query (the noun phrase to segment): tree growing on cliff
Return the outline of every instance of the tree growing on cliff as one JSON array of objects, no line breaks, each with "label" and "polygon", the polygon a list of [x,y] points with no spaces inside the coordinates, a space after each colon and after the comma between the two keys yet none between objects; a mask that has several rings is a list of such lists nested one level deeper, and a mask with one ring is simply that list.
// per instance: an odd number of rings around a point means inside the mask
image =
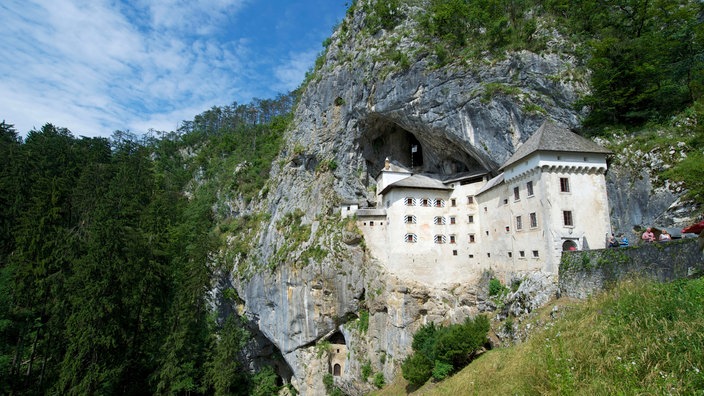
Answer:
[{"label": "tree growing on cliff", "polygon": [[467,318],[464,323],[437,327],[432,323],[423,326],[415,333],[412,345],[413,352],[402,364],[402,373],[404,378],[415,385],[423,385],[431,376],[436,380],[441,380],[470,363],[473,356],[487,341],[487,336],[490,326],[486,316],[480,315],[473,319]]}]

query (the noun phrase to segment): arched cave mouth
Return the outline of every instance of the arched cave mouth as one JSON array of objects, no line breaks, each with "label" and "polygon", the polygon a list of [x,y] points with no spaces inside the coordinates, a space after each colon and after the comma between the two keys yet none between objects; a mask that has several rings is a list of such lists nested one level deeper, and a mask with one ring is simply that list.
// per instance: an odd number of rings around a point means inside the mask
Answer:
[{"label": "arched cave mouth", "polygon": [[484,170],[483,166],[462,148],[462,143],[452,141],[442,134],[431,131],[411,131],[404,128],[394,121],[376,114],[369,117],[361,124],[362,130],[359,145],[366,163],[368,172],[371,177],[376,177],[383,167],[387,157],[393,162],[403,166],[415,173],[435,174],[442,176],[447,176],[473,171]]}]

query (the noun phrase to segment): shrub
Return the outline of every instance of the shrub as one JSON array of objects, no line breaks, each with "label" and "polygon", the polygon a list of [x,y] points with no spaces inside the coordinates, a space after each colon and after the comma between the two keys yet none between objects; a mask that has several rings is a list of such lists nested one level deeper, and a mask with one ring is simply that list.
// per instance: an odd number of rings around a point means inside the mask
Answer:
[{"label": "shrub", "polygon": [[488,318],[482,315],[472,319],[468,318],[463,324],[456,324],[445,327],[437,327],[432,323],[426,324],[419,329],[414,336],[412,347],[414,353],[405,360],[402,365],[403,377],[414,385],[423,385],[431,376],[437,380],[441,380],[470,362],[475,351],[487,342],[487,334],[490,327]]},{"label": "shrub", "polygon": [[383,373],[379,372],[375,374],[373,381],[374,386],[375,386],[378,388],[382,388],[385,384],[385,379]]},{"label": "shrub", "polygon": [[372,372],[371,362],[368,359],[361,367],[361,376],[364,381],[365,381],[371,376]]},{"label": "shrub", "polygon": [[418,353],[414,353],[405,360],[401,365],[403,378],[410,382],[412,384],[420,386],[426,382],[431,376],[433,368],[433,363],[428,358],[423,355]]},{"label": "shrub", "polygon": [[499,296],[501,295],[508,290],[501,282],[501,281],[495,278],[491,278],[489,282],[489,296]]}]

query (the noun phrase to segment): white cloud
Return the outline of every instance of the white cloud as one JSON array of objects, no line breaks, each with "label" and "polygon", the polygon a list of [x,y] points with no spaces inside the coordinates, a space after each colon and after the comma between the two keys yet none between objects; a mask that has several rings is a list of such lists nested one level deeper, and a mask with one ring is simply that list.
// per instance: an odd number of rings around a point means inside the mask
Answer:
[{"label": "white cloud", "polygon": [[[204,102],[227,103],[231,99],[227,85],[236,82],[241,63],[237,52],[247,53],[233,43],[218,43],[212,38],[164,32],[172,27],[182,29],[191,24],[210,24],[210,29],[218,28],[212,23],[223,20],[223,14],[241,6],[242,1],[195,2],[177,1],[149,2],[156,25],[141,26],[128,18],[129,14],[109,1],[43,0],[32,2],[10,0],[0,7],[0,30],[0,35],[6,38],[0,42],[0,51],[15,62],[0,64],[0,92],[4,92],[0,103],[4,118],[22,133],[47,122],[66,127],[78,135],[109,135],[113,130],[133,128],[146,131],[149,120],[158,121],[154,128],[163,127],[165,117],[181,116],[189,119],[202,110]],[[182,19],[187,20],[188,24],[178,22]]]},{"label": "white cloud", "polygon": [[290,53],[284,64],[275,67],[274,71],[277,81],[275,88],[280,92],[285,92],[293,90],[297,88],[305,78],[305,75],[311,68],[320,52],[311,50],[306,52],[296,53]]}]

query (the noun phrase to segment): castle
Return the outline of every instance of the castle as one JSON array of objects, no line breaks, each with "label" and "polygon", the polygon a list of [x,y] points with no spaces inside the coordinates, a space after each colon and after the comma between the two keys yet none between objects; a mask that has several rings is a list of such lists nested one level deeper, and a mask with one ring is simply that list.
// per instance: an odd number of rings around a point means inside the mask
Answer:
[{"label": "castle", "polygon": [[446,285],[477,280],[485,270],[490,270],[506,281],[512,276],[537,271],[556,274],[562,251],[605,248],[605,237],[611,230],[605,180],[608,150],[547,120],[500,168],[497,176],[486,170],[446,176],[416,173],[388,159],[376,179],[377,206],[373,208],[361,208],[356,204],[343,204],[342,217],[355,215],[371,255],[395,275],[431,285]]}]

